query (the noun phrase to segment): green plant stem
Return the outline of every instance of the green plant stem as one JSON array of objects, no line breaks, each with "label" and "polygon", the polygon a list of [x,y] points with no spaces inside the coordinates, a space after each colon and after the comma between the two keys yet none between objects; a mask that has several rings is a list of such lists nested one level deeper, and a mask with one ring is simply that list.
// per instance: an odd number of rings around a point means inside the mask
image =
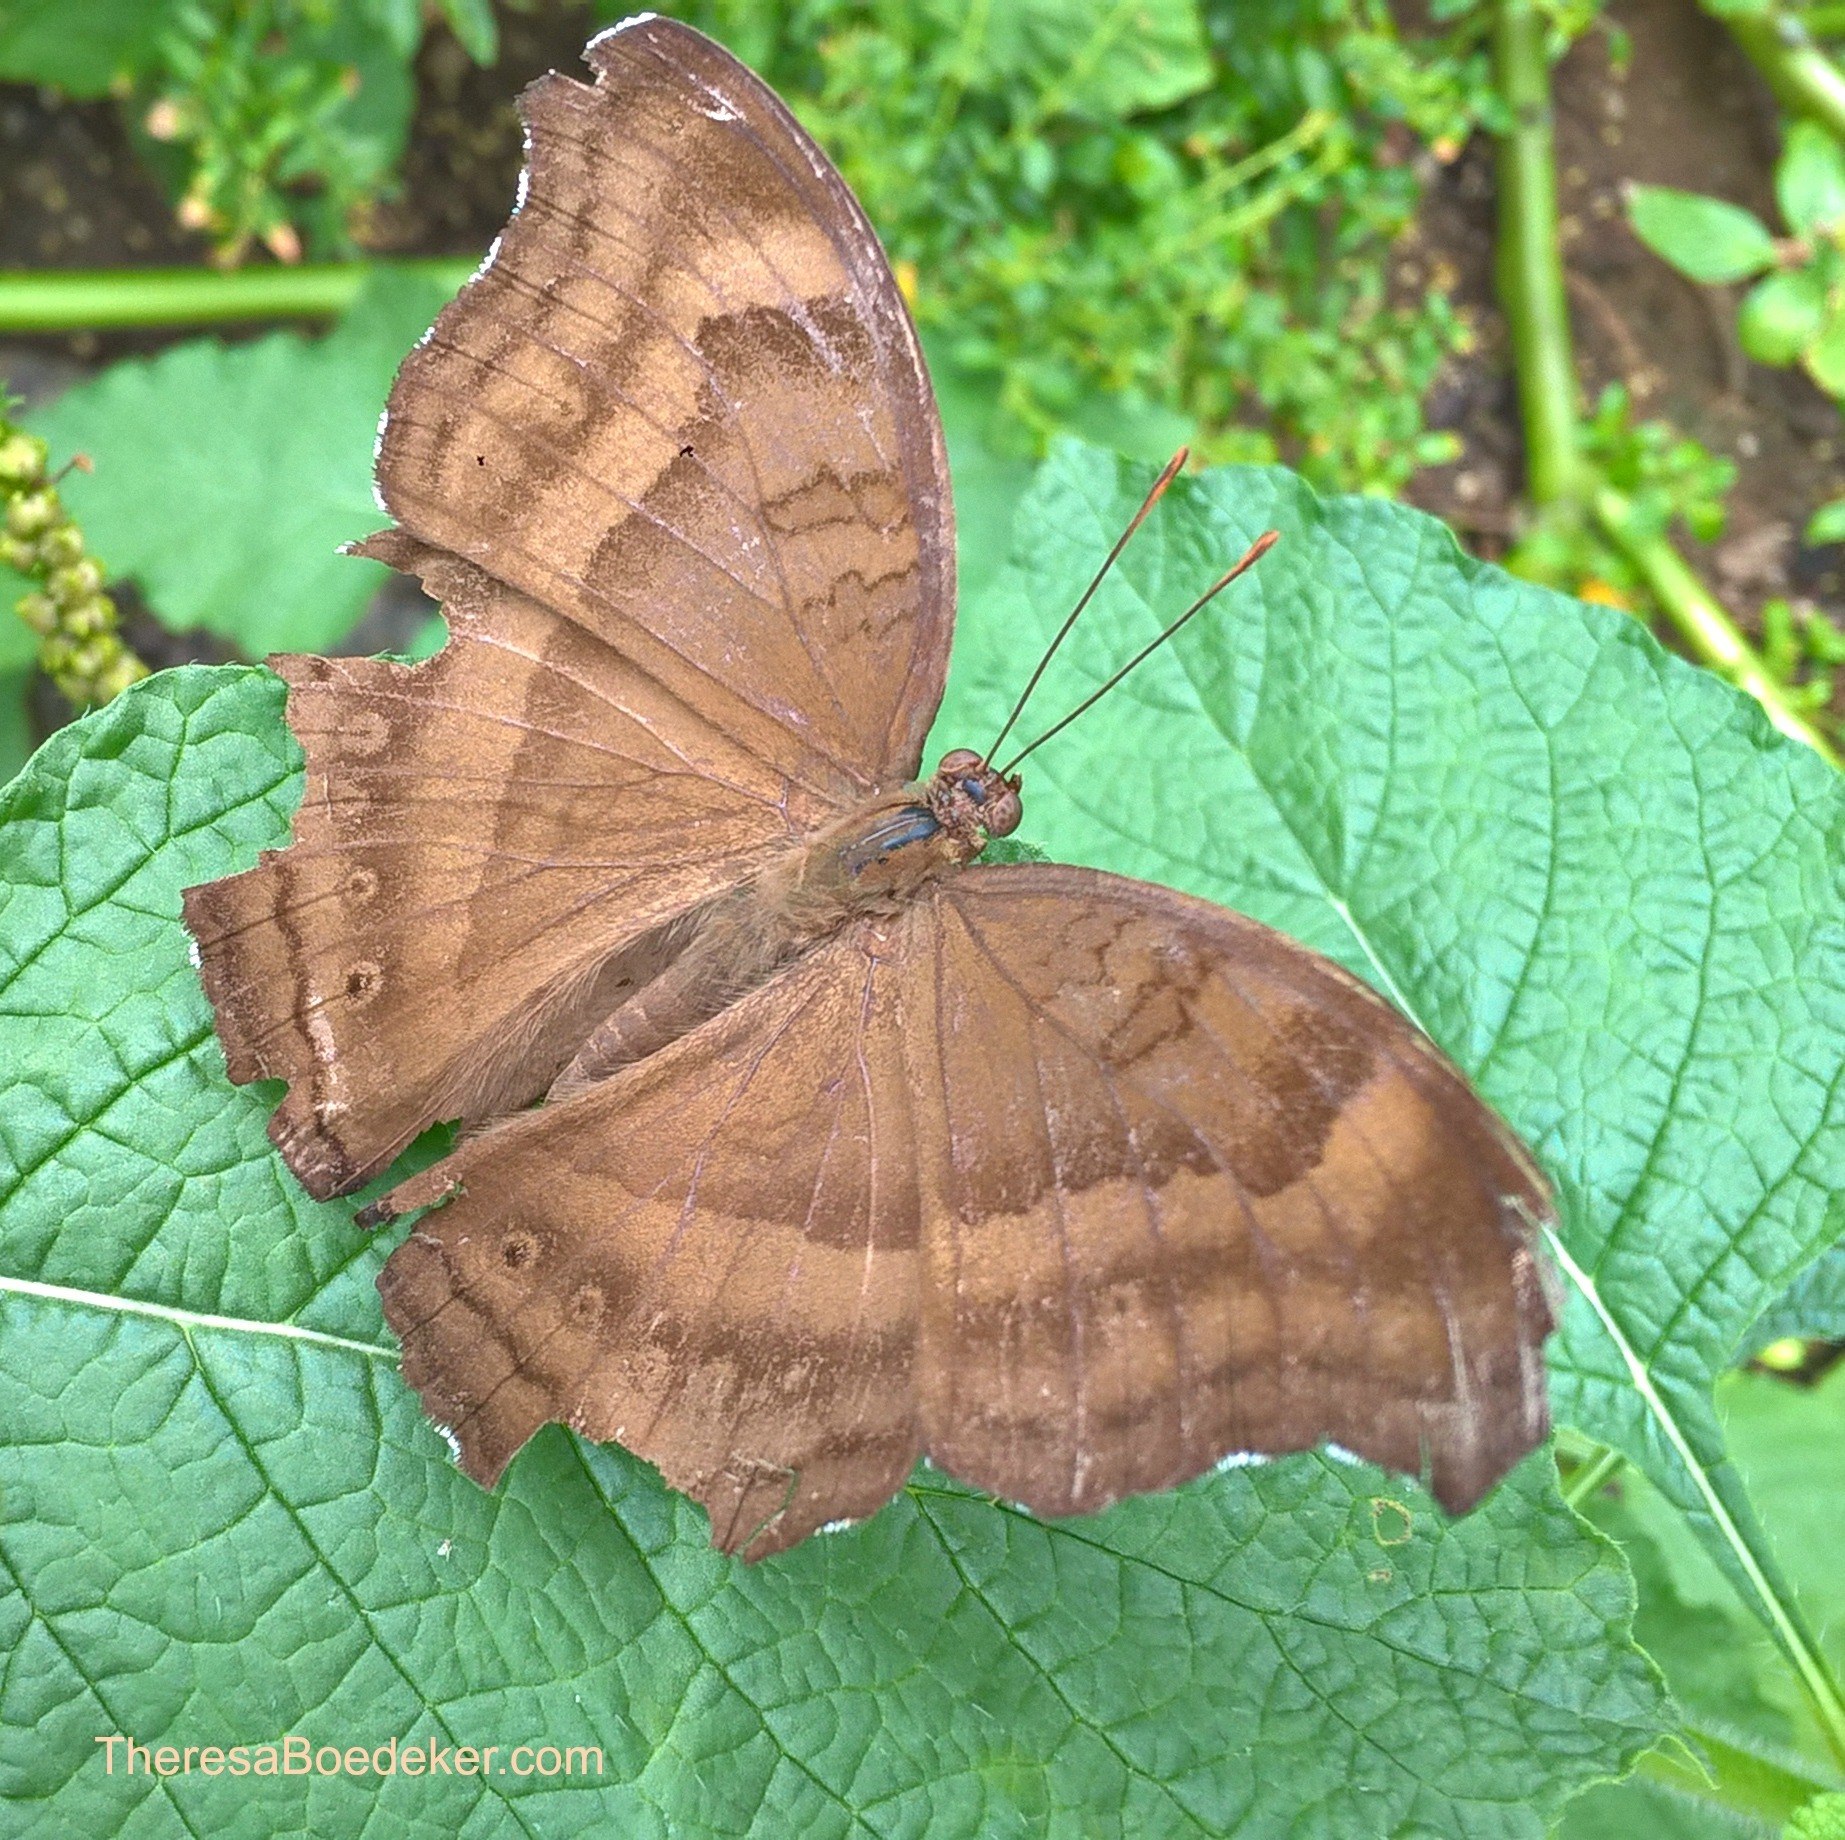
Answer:
[{"label": "green plant stem", "polygon": [[[346,263],[248,268],[228,271],[205,269],[144,269],[77,271],[0,271],[0,333],[59,332],[337,315],[349,305],[372,270],[370,263]],[[471,275],[473,264],[435,258],[392,265],[438,277],[458,288]]]},{"label": "green plant stem", "polygon": [[1252,199],[1216,218],[1197,226],[1161,249],[1162,258],[1175,258],[1207,241],[1225,241],[1242,236],[1271,220],[1312,185],[1315,180],[1336,171],[1344,155],[1336,145],[1323,146],[1308,164],[1278,178],[1275,183]]},{"label": "green plant stem", "polygon": [[1287,158],[1323,138],[1339,119],[1332,110],[1316,107],[1306,111],[1294,126],[1245,157],[1208,175],[1196,188],[1199,198],[1212,200],[1261,175]]},{"label": "green plant stem", "polygon": [[1496,79],[1512,120],[1499,148],[1498,288],[1511,333],[1526,443],[1528,496],[1539,507],[1579,499],[1583,474],[1576,414],[1576,384],[1564,279],[1559,254],[1559,230],[1545,22],[1533,0],[1500,0],[1494,16],[1493,49]]},{"label": "green plant stem", "polygon": [[1604,485],[1594,492],[1593,509],[1597,523],[1643,578],[1667,618],[1697,659],[1754,698],[1781,732],[1806,744],[1837,766],[1845,762],[1823,734],[1788,702],[1785,686],[1775,680],[1730,617],[1664,535],[1640,529],[1626,498]]},{"label": "green plant stem", "polygon": [[1724,15],[1724,21],[1743,51],[1757,67],[1784,108],[1817,121],[1845,143],[1845,73],[1812,39],[1805,24],[1787,11],[1773,10],[1765,13]]},{"label": "green plant stem", "polygon": [[1110,55],[1119,55],[1122,40],[1129,39],[1139,20],[1140,10],[1136,0],[1114,0],[1114,4],[1103,10],[1089,37],[1057,78],[1046,85],[1030,109],[1020,115],[1008,134],[1013,145],[1021,145],[1036,134],[1044,123],[1067,106],[1067,98],[1076,93]]}]

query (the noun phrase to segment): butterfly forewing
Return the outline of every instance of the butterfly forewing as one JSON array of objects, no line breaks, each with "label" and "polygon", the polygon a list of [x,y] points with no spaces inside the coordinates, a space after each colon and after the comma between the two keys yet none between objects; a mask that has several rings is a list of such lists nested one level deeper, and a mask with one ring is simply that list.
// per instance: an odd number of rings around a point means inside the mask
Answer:
[{"label": "butterfly forewing", "polygon": [[385,660],[277,659],[289,687],[288,717],[307,760],[293,843],[243,874],[187,891],[185,910],[233,1079],[281,1078],[291,1083],[270,1130],[293,1170],[316,1195],[344,1193],[382,1169],[416,1133],[438,1119],[492,1116],[535,1098],[592,1025],[639,975],[609,961],[788,839],[800,819],[781,777],[677,705],[615,653],[457,559],[413,552],[445,599],[453,639],[439,657],[412,667]]},{"label": "butterfly forewing", "polygon": [[361,547],[422,578],[445,602],[454,640],[431,662],[280,660],[308,772],[293,845],[246,874],[190,891],[186,909],[233,1078],[289,1081],[271,1132],[296,1174],[320,1196],[358,1187],[430,1122],[498,1116],[539,1096],[591,1027],[655,964],[655,933],[877,784],[912,773],[941,689],[952,621],[952,512],[937,415],[906,311],[876,240],[838,176],[765,87],[712,43],[672,22],[644,19],[596,42],[594,86],[552,75],[527,92],[530,151],[522,205],[495,254],[402,367],[381,432],[378,481],[401,526]]},{"label": "butterfly forewing", "polygon": [[480,277],[446,310],[400,372],[382,434],[378,476],[383,501],[411,534],[466,556],[605,639],[794,780],[846,796],[912,773],[941,689],[953,615],[952,511],[939,420],[909,318],[877,240],[838,175],[764,84],[700,35],[656,18],[605,35],[590,48],[594,88],[553,74],[526,92],[530,168],[523,203]]}]

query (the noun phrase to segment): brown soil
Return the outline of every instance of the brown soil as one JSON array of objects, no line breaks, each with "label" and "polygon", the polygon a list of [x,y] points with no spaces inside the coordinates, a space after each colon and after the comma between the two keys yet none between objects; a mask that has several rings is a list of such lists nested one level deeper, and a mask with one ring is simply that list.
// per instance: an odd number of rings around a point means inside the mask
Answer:
[{"label": "brown soil", "polygon": [[381,253],[477,254],[502,227],[513,203],[522,156],[522,134],[514,99],[527,83],[551,69],[583,75],[580,54],[596,26],[588,4],[557,4],[552,0],[538,14],[500,8],[500,60],[491,68],[476,67],[453,36],[439,29],[428,33],[418,59],[418,102],[404,173],[403,196],[381,208],[372,245]]},{"label": "brown soil", "polygon": [[[1728,533],[1701,565],[1747,624],[1767,596],[1786,593],[1838,608],[1845,595],[1845,548],[1804,549],[1798,534],[1812,508],[1841,491],[1841,413],[1799,372],[1767,370],[1744,358],[1734,338],[1734,298],[1683,280],[1639,244],[1626,225],[1620,191],[1634,179],[1719,194],[1773,218],[1771,177],[1778,127],[1773,98],[1718,24],[1684,0],[1617,0],[1606,21],[1632,45],[1626,68],[1615,67],[1607,25],[1580,40],[1558,72],[1556,105],[1565,248],[1585,401],[1612,380],[1626,383],[1643,415],[1664,418],[1739,464]],[[503,7],[500,63],[480,71],[443,28],[432,29],[419,58],[419,102],[401,197],[379,206],[367,241],[382,254],[472,254],[502,225],[514,191],[522,142],[511,97],[545,68],[573,68],[592,23],[587,4]],[[1431,273],[1472,315],[1478,347],[1440,379],[1429,406],[1433,423],[1460,431],[1466,448],[1458,463],[1419,475],[1409,496],[1451,522],[1479,554],[1501,554],[1515,528],[1521,467],[1516,404],[1492,278],[1494,222],[1493,149],[1479,139],[1448,167],[1434,170],[1420,223],[1399,254],[1399,282],[1416,287]],[[204,244],[177,229],[158,186],[145,170],[113,104],[73,104],[21,86],[0,86],[0,266],[106,266],[204,261]],[[0,344],[0,375],[30,401],[52,393],[100,363],[188,335],[137,333]],[[381,609],[352,640],[366,649],[397,642],[420,613],[407,603]],[[132,634],[153,662],[213,653],[138,617]]]}]

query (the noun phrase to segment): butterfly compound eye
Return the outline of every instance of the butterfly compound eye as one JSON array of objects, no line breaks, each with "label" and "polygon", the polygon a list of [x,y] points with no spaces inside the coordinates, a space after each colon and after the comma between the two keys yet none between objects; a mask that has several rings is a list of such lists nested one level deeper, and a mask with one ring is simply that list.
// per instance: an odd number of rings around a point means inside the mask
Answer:
[{"label": "butterfly compound eye", "polygon": [[995,776],[989,783],[981,820],[982,826],[991,837],[1007,835],[1017,828],[1022,816],[1021,800],[1016,789]]}]

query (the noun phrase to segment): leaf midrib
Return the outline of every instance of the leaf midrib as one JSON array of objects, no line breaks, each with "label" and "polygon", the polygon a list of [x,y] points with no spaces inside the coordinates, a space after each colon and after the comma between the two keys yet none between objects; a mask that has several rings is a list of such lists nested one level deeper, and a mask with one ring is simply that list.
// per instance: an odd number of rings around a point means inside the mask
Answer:
[{"label": "leaf midrib", "polygon": [[378,1360],[396,1366],[398,1358],[397,1350],[309,1328],[293,1322],[229,1317],[149,1301],[38,1281],[0,1273],[0,1296],[20,1295],[50,1302],[161,1321],[187,1334],[195,1331],[249,1334],[279,1338]]}]

